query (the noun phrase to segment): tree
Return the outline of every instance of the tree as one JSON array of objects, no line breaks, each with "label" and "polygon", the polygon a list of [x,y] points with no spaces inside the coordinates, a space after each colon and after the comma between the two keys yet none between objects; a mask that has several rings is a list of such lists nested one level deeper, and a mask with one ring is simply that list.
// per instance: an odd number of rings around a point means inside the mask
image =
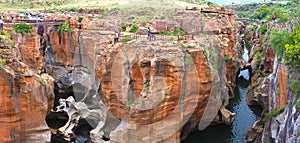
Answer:
[{"label": "tree", "polygon": [[298,27],[294,29],[293,33],[290,34],[290,38],[293,40],[292,44],[286,44],[285,47],[286,58],[288,62],[288,63],[292,64],[295,68],[300,69],[300,61],[299,63],[300,59],[300,27]]},{"label": "tree", "polygon": [[270,41],[272,49],[273,49],[278,57],[281,58],[284,56],[285,50],[285,45],[287,44],[291,44],[292,42],[292,40],[291,40],[289,35],[286,30],[280,31],[279,31],[276,29],[272,29],[270,35]]}]

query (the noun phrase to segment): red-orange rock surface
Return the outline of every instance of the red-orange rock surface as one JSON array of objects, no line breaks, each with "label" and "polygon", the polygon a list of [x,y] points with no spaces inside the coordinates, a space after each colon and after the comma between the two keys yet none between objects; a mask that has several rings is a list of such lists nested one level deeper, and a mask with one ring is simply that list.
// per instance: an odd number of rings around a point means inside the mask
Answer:
[{"label": "red-orange rock surface", "polygon": [[[48,127],[45,122],[45,118],[48,111],[52,108],[54,95],[53,92],[53,79],[47,75],[39,76],[35,74],[23,63],[18,61],[18,57],[15,56],[16,52],[12,49],[4,56],[1,57],[7,60],[6,65],[0,67],[0,124],[2,127],[0,130],[0,142],[45,142],[50,141],[50,132]],[[38,82],[44,78],[44,84]],[[4,48],[0,47],[0,52],[3,52]]]},{"label": "red-orange rock surface", "polygon": [[276,92],[277,98],[277,108],[281,108],[285,106],[287,102],[288,98],[288,70],[285,66],[281,65],[280,64],[278,71],[278,88]]},{"label": "red-orange rock surface", "polygon": [[[59,35],[53,26],[44,26],[45,33],[41,36],[35,34],[36,28],[30,37],[13,37],[19,41],[17,46],[23,56],[21,58],[28,67],[33,69],[34,73],[39,73],[44,65],[46,72],[53,76],[55,83],[56,103],[59,98],[75,97],[76,106],[93,106],[84,102],[96,94],[109,109],[103,115],[110,114],[119,120],[120,124],[114,125],[109,121],[95,120],[98,125],[104,121],[108,127],[112,126],[116,127],[107,133],[104,128],[100,128],[99,136],[106,132],[113,142],[178,142],[201,124],[201,128],[204,128],[212,122],[221,106],[228,103],[229,95],[232,95],[235,84],[236,62],[236,50],[234,46],[235,37],[234,22],[231,12],[221,9],[205,10],[205,14],[199,11],[174,13],[172,19],[176,23],[162,23],[172,28],[177,24],[190,35],[194,32],[200,32],[194,35],[194,41],[187,44],[194,44],[190,50],[185,43],[181,44],[172,36],[169,41],[149,41],[144,37],[124,43],[112,44],[115,33],[120,28],[118,19],[114,20],[102,20],[85,18],[80,24],[77,17],[64,17],[73,30]],[[24,81],[20,90],[30,85],[29,93],[20,95],[19,104],[27,114],[32,116],[31,112],[26,110],[24,101],[30,96],[37,99],[35,91],[45,92],[37,89],[44,87],[37,82],[38,78],[33,77],[29,78],[17,77],[18,81]],[[75,116],[69,118],[69,123],[58,129],[70,142],[72,129],[67,126],[72,124],[73,130],[78,129],[74,124],[88,118],[85,113],[90,113],[92,109],[77,110]],[[34,102],[38,104],[35,109],[43,119],[49,107],[41,107],[39,102]],[[165,27],[159,27],[159,22],[153,22],[153,27],[159,30],[169,30]],[[4,99],[10,106],[9,110],[15,106],[10,100]],[[230,56],[234,60],[225,62],[224,56]],[[31,124],[25,122],[21,129],[25,126],[29,128]],[[36,120],[44,126],[44,122],[37,118]],[[39,45],[42,45],[42,52],[39,52]],[[75,111],[63,109],[66,113]],[[3,85],[8,86],[9,84],[7,80]],[[9,95],[7,88],[5,96]],[[78,100],[78,95],[83,97]],[[42,98],[44,103],[46,98]],[[69,108],[65,106],[61,108]],[[28,118],[24,115],[24,119]]]}]

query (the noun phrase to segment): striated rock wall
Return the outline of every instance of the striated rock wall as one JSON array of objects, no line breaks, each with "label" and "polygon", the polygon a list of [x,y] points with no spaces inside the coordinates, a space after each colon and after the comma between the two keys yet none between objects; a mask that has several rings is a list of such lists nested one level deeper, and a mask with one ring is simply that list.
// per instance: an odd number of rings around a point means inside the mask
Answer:
[{"label": "striated rock wall", "polygon": [[[298,72],[292,68],[285,65],[283,59],[278,59],[271,47],[269,43],[269,32],[260,29],[264,26],[268,30],[274,27],[280,30],[283,26],[274,24],[273,22],[265,23],[261,21],[251,21],[253,22],[241,26],[240,31],[244,36],[243,38],[246,42],[240,42],[246,44],[250,51],[249,60],[241,67],[251,69],[252,74],[251,77],[251,84],[248,89],[247,98],[247,102],[249,105],[253,105],[257,104],[266,109],[259,120],[254,124],[245,137],[249,142],[264,142],[268,143],[275,142],[299,142],[299,138],[298,134],[299,128],[299,114],[295,106],[294,101],[295,93],[292,93],[291,88],[291,81],[299,81]],[[243,21],[241,22],[248,23]]]},{"label": "striated rock wall", "polygon": [[[84,105],[91,95],[100,96],[102,102],[95,102],[102,106],[106,105],[108,109],[107,113],[100,122],[93,122],[90,126],[96,129],[91,131],[92,140],[103,141],[101,135],[113,142],[178,142],[193,130],[199,127],[204,128],[213,121],[220,121],[220,119],[214,119],[220,107],[227,104],[230,92],[234,87],[235,74],[237,70],[235,61],[236,53],[234,46],[235,31],[233,27],[234,21],[231,15],[217,14],[213,13],[210,20],[200,16],[198,12],[194,12],[196,18],[199,17],[205,20],[203,24],[204,29],[195,35],[196,46],[192,49],[183,48],[177,41],[149,41],[144,37],[124,43],[111,44],[116,30],[120,27],[115,25],[116,21],[94,20],[84,24],[89,26],[85,29],[79,29],[75,26],[73,32],[59,35],[54,31],[47,33],[51,39],[46,59],[54,61],[49,66],[49,73],[53,75],[57,84],[56,97],[61,98],[75,97],[75,101]],[[78,73],[73,69],[79,66],[81,75],[86,80],[84,84],[74,79]],[[67,135],[68,130],[63,126],[59,126],[58,130],[67,136],[67,140],[72,140],[72,136]],[[80,123],[80,119],[87,120],[84,116],[68,118],[69,122],[74,119]],[[232,61],[225,63],[224,56],[232,56]],[[176,14],[177,20],[184,16],[185,12]],[[198,23],[183,19],[196,25],[195,27],[202,28]],[[49,122],[55,116],[49,114]],[[79,86],[84,91],[77,90]],[[63,110],[70,114],[68,109]],[[156,26],[154,21],[151,26]],[[87,135],[81,135],[87,139]],[[62,105],[60,102],[55,105]],[[79,115],[82,112],[78,109]],[[82,73],[83,68],[86,72]],[[96,77],[92,77],[94,73]]]},{"label": "striated rock wall", "polygon": [[0,107],[0,119],[2,128],[0,130],[0,142],[23,142],[27,143],[34,142],[49,142],[51,137],[49,129],[45,121],[46,114],[50,111],[53,106],[54,93],[53,92],[54,85],[53,84],[53,78],[45,74],[41,75],[34,74],[34,72],[23,63],[21,57],[17,57],[17,48],[0,47],[1,59],[6,61],[5,65],[0,66],[0,100],[1,98]]},{"label": "striated rock wall", "polygon": [[[166,23],[170,28],[159,27],[161,22],[151,22],[154,29],[170,30],[176,26],[186,31],[189,35],[193,34],[194,39],[185,39],[184,44],[175,40],[164,41],[160,40],[154,41],[147,40],[145,35],[125,43],[112,43],[116,30],[120,30],[120,19],[107,20],[84,18],[82,22],[78,22],[78,17],[63,17],[73,30],[59,34],[54,26],[44,25],[44,33],[37,34],[37,27],[33,26],[33,32],[30,36],[13,35],[13,40],[17,41],[15,54],[24,62],[25,71],[16,77],[12,74],[4,75],[3,83],[6,87],[16,82],[6,77],[22,81],[22,87],[15,89],[20,90],[26,87],[30,91],[19,95],[21,105],[16,105],[5,99],[5,104],[9,102],[10,108],[26,106],[28,96],[39,101],[29,103],[36,105],[34,109],[27,111],[27,108],[23,110],[26,114],[19,117],[27,121],[21,124],[20,129],[26,128],[32,132],[25,138],[14,138],[34,142],[37,138],[35,134],[42,130],[45,142],[50,140],[49,127],[51,130],[51,142],[87,141],[102,142],[108,141],[113,142],[179,142],[195,129],[205,129],[211,122],[224,123],[230,124],[235,115],[230,113],[223,107],[228,104],[229,96],[232,97],[235,84],[235,75],[238,69],[237,54],[235,46],[235,33],[233,13],[219,8],[203,11],[177,12],[169,18],[175,23]],[[40,128],[31,129],[31,122],[26,119],[36,112],[40,118],[30,120],[41,123]],[[44,84],[37,74],[48,73],[53,79],[49,77],[48,84]],[[223,117],[216,116],[219,108],[222,108]],[[3,88],[5,95],[0,97],[6,97],[11,90]],[[38,103],[48,103],[55,106],[46,106]],[[12,32],[11,26],[6,26],[7,31]],[[187,45],[192,45],[192,48],[187,48]],[[53,102],[53,91],[55,96]],[[44,127],[46,122],[48,127]]]}]

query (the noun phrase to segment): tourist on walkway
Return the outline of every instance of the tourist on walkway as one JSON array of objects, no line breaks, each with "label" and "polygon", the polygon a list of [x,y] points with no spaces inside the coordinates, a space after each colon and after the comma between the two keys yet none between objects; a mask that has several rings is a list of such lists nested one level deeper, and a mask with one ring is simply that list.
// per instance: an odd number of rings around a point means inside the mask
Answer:
[{"label": "tourist on walkway", "polygon": [[5,23],[1,20],[3,19],[0,19],[0,31],[1,33],[3,29],[3,25]]},{"label": "tourist on walkway", "polygon": [[119,42],[120,33],[121,32],[117,31],[114,39],[114,43],[115,45],[118,41]]},{"label": "tourist on walkway", "polygon": [[148,35],[147,39],[150,39],[151,41],[151,31],[149,27],[148,26],[146,33]]}]

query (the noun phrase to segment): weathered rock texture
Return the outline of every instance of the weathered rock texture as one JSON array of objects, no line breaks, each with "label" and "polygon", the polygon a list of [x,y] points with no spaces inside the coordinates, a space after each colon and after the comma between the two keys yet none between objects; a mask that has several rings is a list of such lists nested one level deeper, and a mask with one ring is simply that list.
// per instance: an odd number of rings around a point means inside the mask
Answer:
[{"label": "weathered rock texture", "polygon": [[[89,141],[96,142],[104,142],[110,138],[110,142],[179,142],[192,131],[198,128],[203,129],[213,122],[231,122],[234,116],[223,107],[228,104],[229,96],[233,97],[233,90],[235,86],[235,75],[237,71],[237,52],[235,48],[235,35],[233,12],[220,8],[210,8],[197,11],[178,12],[170,15],[171,23],[165,22],[166,28],[159,26],[161,22],[151,21],[152,27],[158,31],[171,30],[176,26],[188,32],[189,36],[194,35],[194,39],[185,39],[185,44],[175,40],[164,41],[160,40],[154,41],[147,40],[146,36],[124,43],[111,44],[116,30],[120,30],[121,21],[117,17],[113,20],[103,20],[88,18],[84,18],[82,22],[78,23],[78,17],[65,17],[66,21],[73,28],[72,32],[66,32],[59,35],[53,26],[43,26],[44,32],[23,39],[20,35],[13,38],[21,39],[16,45],[25,64],[35,73],[45,72],[53,77],[55,84],[48,89],[54,88],[55,97],[53,110],[46,116],[46,121],[52,133],[51,142]],[[220,108],[222,108],[223,118],[219,119],[216,115]],[[43,119],[46,112],[39,114]],[[232,59],[225,61],[225,57]],[[185,48],[192,45],[191,49]],[[36,83],[34,79],[31,83]]]},{"label": "weathered rock texture", "polygon": [[[250,52],[249,57],[249,61],[243,64],[242,68],[248,68],[252,70],[251,81],[252,84],[248,87],[247,102],[250,105],[258,104],[263,108],[267,110],[257,122],[251,128],[246,136],[246,139],[251,142],[262,142],[266,143],[277,142],[299,142],[299,112],[295,108],[293,101],[294,96],[290,89],[290,84],[292,79],[298,81],[299,81],[297,70],[290,69],[285,65],[283,63],[284,61],[276,56],[269,43],[269,32],[261,30],[262,26],[266,26],[266,29],[270,29],[273,27],[280,29],[285,26],[276,24],[272,22],[265,23],[261,21],[251,21],[251,23],[245,19],[241,21],[246,25],[241,26],[240,30],[244,35],[243,39],[247,41],[245,43],[249,49]],[[267,122],[265,117],[268,112],[272,112],[270,119]],[[280,110],[279,114],[271,111]]]},{"label": "weathered rock texture", "polygon": [[46,114],[50,111],[53,106],[54,93],[53,92],[54,85],[53,84],[53,78],[46,74],[40,75],[35,74],[26,64],[20,61],[24,60],[21,56],[17,56],[17,50],[19,50],[19,47],[11,48],[6,45],[2,47],[0,45],[1,60],[6,60],[6,64],[0,67],[0,122],[1,126],[0,133],[0,142],[29,142],[27,143],[36,142],[49,142],[51,137],[49,129],[45,121]]}]

